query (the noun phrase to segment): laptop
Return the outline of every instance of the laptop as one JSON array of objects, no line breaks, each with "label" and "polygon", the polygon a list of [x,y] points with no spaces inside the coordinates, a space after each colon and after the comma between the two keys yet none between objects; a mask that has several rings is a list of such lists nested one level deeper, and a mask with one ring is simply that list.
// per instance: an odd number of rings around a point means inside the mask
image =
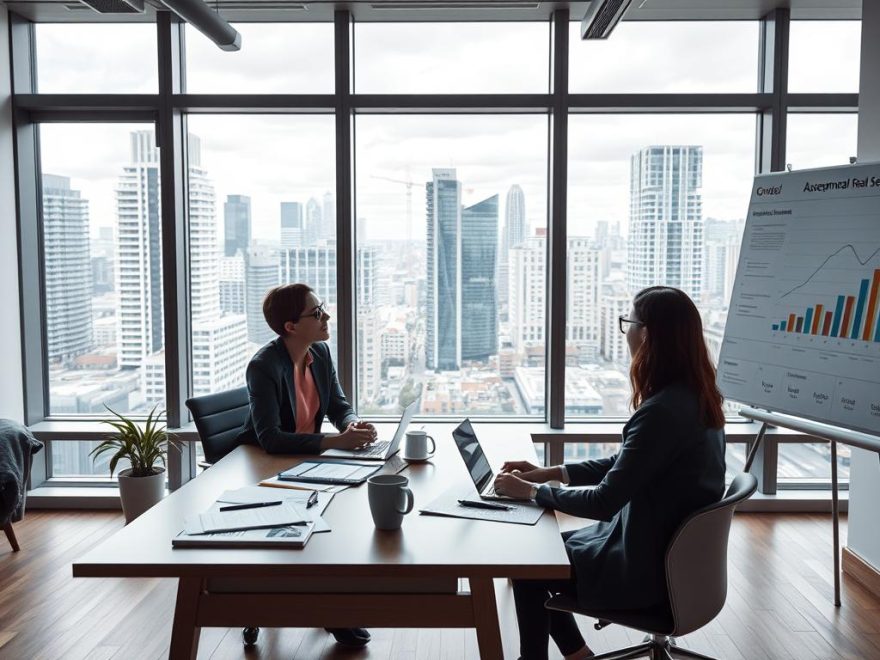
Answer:
[{"label": "laptop", "polygon": [[320,455],[324,457],[351,458],[361,460],[371,460],[384,461],[388,459],[399,451],[401,441],[405,436],[406,430],[418,408],[419,400],[418,398],[404,409],[398,427],[391,441],[381,441],[375,442],[362,449],[354,450],[332,449],[326,450]]},{"label": "laptop", "polygon": [[465,419],[453,432],[453,438],[481,499],[494,500],[514,500],[514,498],[496,493],[494,489],[494,482],[497,475],[492,469],[480,445],[469,419]]}]

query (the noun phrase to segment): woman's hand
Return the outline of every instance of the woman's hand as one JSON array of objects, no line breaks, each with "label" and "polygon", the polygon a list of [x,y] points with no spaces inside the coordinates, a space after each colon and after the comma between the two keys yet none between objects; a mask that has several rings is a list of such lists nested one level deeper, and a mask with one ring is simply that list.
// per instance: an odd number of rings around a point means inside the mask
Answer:
[{"label": "woman's hand", "polygon": [[375,442],[378,436],[375,426],[371,423],[361,420],[359,420],[349,425],[349,428],[353,428],[363,430],[367,430],[371,432],[372,436],[371,442]]},{"label": "woman's hand", "polygon": [[375,437],[375,430],[358,428],[352,422],[345,431],[336,435],[326,435],[321,444],[321,449],[332,449],[355,450],[360,449],[371,443]]},{"label": "woman's hand", "polygon": [[526,461],[507,461],[502,465],[501,472],[506,473],[510,473],[516,471],[523,473],[538,470],[538,466],[532,464]]},{"label": "woman's hand", "polygon": [[529,499],[533,485],[532,483],[521,478],[517,474],[511,473],[501,473],[495,478],[494,487],[496,492],[516,499]]},{"label": "woman's hand", "polygon": [[502,474],[513,474],[522,480],[534,483],[544,483],[555,480],[560,480],[561,476],[557,467],[543,468],[534,465],[526,461],[508,461],[503,464],[502,469]]}]

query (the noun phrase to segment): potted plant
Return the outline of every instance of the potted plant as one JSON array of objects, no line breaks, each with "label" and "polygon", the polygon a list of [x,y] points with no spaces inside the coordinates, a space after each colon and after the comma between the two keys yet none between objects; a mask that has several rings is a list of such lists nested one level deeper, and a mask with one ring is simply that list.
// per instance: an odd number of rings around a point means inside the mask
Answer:
[{"label": "potted plant", "polygon": [[126,525],[157,503],[163,498],[165,489],[165,475],[166,455],[169,445],[180,451],[179,441],[166,432],[166,428],[157,424],[162,413],[156,414],[156,407],[151,411],[143,427],[107,407],[117,419],[103,422],[115,428],[117,432],[110,435],[90,452],[94,460],[108,452],[114,452],[109,463],[111,477],[119,461],[126,458],[131,466],[121,471],[118,478],[121,499]]}]

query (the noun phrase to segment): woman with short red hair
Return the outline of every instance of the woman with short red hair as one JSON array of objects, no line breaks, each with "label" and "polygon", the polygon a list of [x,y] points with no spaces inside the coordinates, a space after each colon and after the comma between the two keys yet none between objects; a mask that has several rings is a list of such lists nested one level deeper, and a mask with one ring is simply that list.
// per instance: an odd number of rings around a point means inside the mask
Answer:
[{"label": "woman with short red hair", "polygon": [[[519,461],[506,463],[494,486],[497,492],[518,498],[531,498],[542,506],[599,522],[563,536],[573,569],[570,580],[515,580],[513,586],[521,643],[520,650],[523,660],[542,660],[548,657],[548,637],[552,638],[567,659],[588,658],[591,654],[571,614],[544,609],[544,602],[554,593],[575,596],[584,609],[669,611],[664,564],[665,552],[675,530],[689,514],[722,498],[725,476],[723,399],[715,384],[715,371],[706,348],[699,312],[685,292],[669,287],[650,287],[636,294],[630,314],[619,318],[620,331],[625,333],[632,358],[630,373],[634,413],[624,427],[620,452],[608,458],[545,468]],[[555,480],[571,486],[596,486],[585,489],[554,488],[545,483]]]}]

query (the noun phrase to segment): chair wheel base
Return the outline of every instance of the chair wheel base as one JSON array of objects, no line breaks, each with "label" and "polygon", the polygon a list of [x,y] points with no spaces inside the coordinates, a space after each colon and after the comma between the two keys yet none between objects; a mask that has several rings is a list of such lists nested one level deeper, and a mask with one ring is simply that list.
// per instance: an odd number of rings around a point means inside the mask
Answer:
[{"label": "chair wheel base", "polygon": [[257,643],[259,633],[260,629],[257,627],[246,627],[242,629],[242,637],[244,645],[248,647],[253,646]]}]

